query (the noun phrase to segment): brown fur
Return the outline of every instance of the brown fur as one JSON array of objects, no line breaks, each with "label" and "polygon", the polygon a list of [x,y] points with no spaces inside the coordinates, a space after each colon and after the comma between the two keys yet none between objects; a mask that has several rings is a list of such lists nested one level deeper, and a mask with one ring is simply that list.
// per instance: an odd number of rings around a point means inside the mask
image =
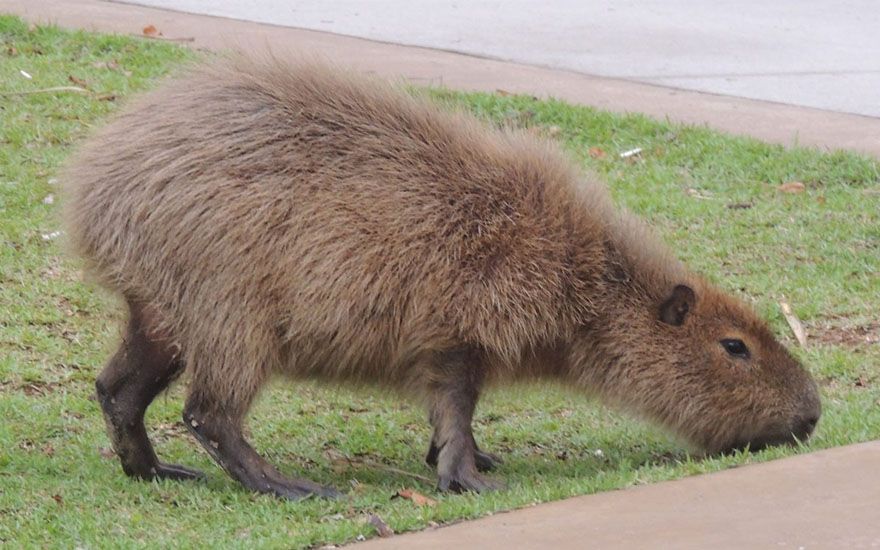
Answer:
[{"label": "brown fur", "polygon": [[[484,383],[530,377],[552,378],[599,395],[660,422],[709,451],[786,440],[805,417],[818,418],[819,406],[814,382],[747,307],[686,270],[636,219],[612,207],[605,188],[580,173],[554,146],[518,132],[491,130],[468,115],[450,112],[377,81],[317,64],[226,60],[182,76],[137,101],[98,134],[80,153],[66,172],[66,211],[72,243],[99,280],[133,304],[149,304],[150,326],[130,328],[172,340],[191,375],[189,411],[228,418],[228,426],[237,425],[269,375],[383,386],[425,397],[431,411],[442,488],[485,489],[493,484],[472,470],[487,460],[471,441],[470,414]],[[662,321],[661,309],[677,285],[686,285],[694,293],[671,304],[686,313],[681,326]],[[718,340],[740,337],[752,351],[749,361],[729,357]],[[235,476],[227,458],[217,457]]]}]

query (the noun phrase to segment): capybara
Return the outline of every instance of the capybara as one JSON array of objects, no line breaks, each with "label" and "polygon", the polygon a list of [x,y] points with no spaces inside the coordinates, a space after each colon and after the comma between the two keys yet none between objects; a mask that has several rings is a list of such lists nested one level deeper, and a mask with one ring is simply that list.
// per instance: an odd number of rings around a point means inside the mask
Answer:
[{"label": "capybara", "polygon": [[200,472],[158,461],[143,426],[144,413],[153,398],[185,369],[190,380],[183,418],[188,429],[229,474],[250,489],[290,498],[335,494],[334,490],[302,479],[287,479],[260,457],[243,437],[242,422],[256,395],[271,376],[387,388],[424,401],[433,430],[427,461],[437,467],[439,490],[480,491],[500,485],[482,473],[500,460],[476,446],[471,427],[475,404],[486,386],[499,380],[553,379],[658,422],[710,453],[807,439],[821,414],[815,382],[749,307],[687,270],[637,219],[613,206],[605,187],[580,171],[555,145],[522,131],[490,128],[479,120],[386,83],[314,61],[251,60],[229,57],[190,69],[134,102],[87,143],[65,172],[66,220],[71,243],[94,278],[126,301],[130,318],[120,347],[95,383],[113,446],[127,475],[139,478],[199,478]]}]

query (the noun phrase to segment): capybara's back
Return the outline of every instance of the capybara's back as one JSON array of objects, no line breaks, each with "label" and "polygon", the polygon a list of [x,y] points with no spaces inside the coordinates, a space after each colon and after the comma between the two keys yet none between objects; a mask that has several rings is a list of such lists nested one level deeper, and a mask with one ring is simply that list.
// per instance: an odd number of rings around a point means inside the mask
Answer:
[{"label": "capybara's back", "polygon": [[[272,374],[400,388],[426,399],[435,431],[428,460],[438,466],[441,489],[482,490],[494,485],[476,469],[488,469],[498,460],[476,448],[469,426],[474,406],[485,380],[539,376],[565,379],[650,415],[710,450],[779,442],[808,435],[820,413],[813,382],[748,309],[686,271],[638,223],[612,208],[602,187],[583,177],[553,146],[517,132],[490,129],[468,115],[450,112],[378,81],[312,63],[223,61],[189,73],[140,99],[99,133],[72,163],[66,174],[66,210],[71,241],[99,281],[124,297],[130,308],[129,333],[96,384],[110,433],[126,472],[137,477],[195,477],[198,472],[158,462],[143,430],[143,410],[184,367],[192,374],[184,421],[228,472],[252,489],[292,497],[332,491],[303,480],[287,480],[255,454],[241,436],[241,419],[266,379]],[[737,375],[706,370],[730,361],[755,361],[758,366]]]}]

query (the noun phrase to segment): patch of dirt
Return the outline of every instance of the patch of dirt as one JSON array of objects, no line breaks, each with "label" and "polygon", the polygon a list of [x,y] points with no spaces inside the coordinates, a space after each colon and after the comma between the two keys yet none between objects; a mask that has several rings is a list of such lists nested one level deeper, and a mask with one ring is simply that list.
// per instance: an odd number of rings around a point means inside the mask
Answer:
[{"label": "patch of dirt", "polygon": [[189,436],[186,426],[181,422],[172,422],[164,423],[164,422],[157,425],[151,430],[151,438],[157,441],[165,441],[176,438],[188,438]]},{"label": "patch of dirt", "polygon": [[[877,382],[877,377],[869,374],[862,373],[855,375],[850,375],[843,377],[825,377],[819,380],[819,384],[824,388],[832,392],[850,392],[854,390],[865,389],[871,389],[875,387]],[[880,399],[876,402],[880,406]]]},{"label": "patch of dirt", "polygon": [[22,384],[17,388],[28,396],[36,396],[41,397],[53,392],[58,384],[53,382],[29,381]]},{"label": "patch of dirt", "polygon": [[54,279],[71,282],[79,281],[77,272],[67,267],[63,259],[57,256],[52,256],[47,259],[46,265],[43,266],[40,271],[40,276],[45,279]]},{"label": "patch of dirt", "polygon": [[811,341],[829,345],[835,345],[849,347],[857,347],[880,344],[880,321],[874,321],[864,324],[852,325],[833,323],[820,324],[811,326],[808,331],[808,336]]}]

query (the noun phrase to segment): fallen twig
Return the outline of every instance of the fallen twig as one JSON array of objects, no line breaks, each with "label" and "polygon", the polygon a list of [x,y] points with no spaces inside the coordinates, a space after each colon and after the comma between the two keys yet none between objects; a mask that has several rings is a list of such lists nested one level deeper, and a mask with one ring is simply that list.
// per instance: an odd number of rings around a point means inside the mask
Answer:
[{"label": "fallen twig", "polygon": [[788,324],[801,347],[806,347],[807,339],[806,333],[800,321],[793,312],[790,306],[787,302],[781,301],[779,303],[783,314]]},{"label": "fallen twig", "polygon": [[370,460],[352,458],[338,451],[328,449],[325,453],[331,461],[336,464],[343,463],[350,467],[362,466],[380,469],[392,473],[411,477],[432,485],[434,480],[422,475],[393,467],[377,462]]},{"label": "fallen twig", "polygon": [[0,96],[9,96],[28,95],[44,93],[66,92],[83,93],[90,93],[86,89],[76,86],[56,86],[58,87],[53,87],[34,90],[6,92],[0,92]]}]

